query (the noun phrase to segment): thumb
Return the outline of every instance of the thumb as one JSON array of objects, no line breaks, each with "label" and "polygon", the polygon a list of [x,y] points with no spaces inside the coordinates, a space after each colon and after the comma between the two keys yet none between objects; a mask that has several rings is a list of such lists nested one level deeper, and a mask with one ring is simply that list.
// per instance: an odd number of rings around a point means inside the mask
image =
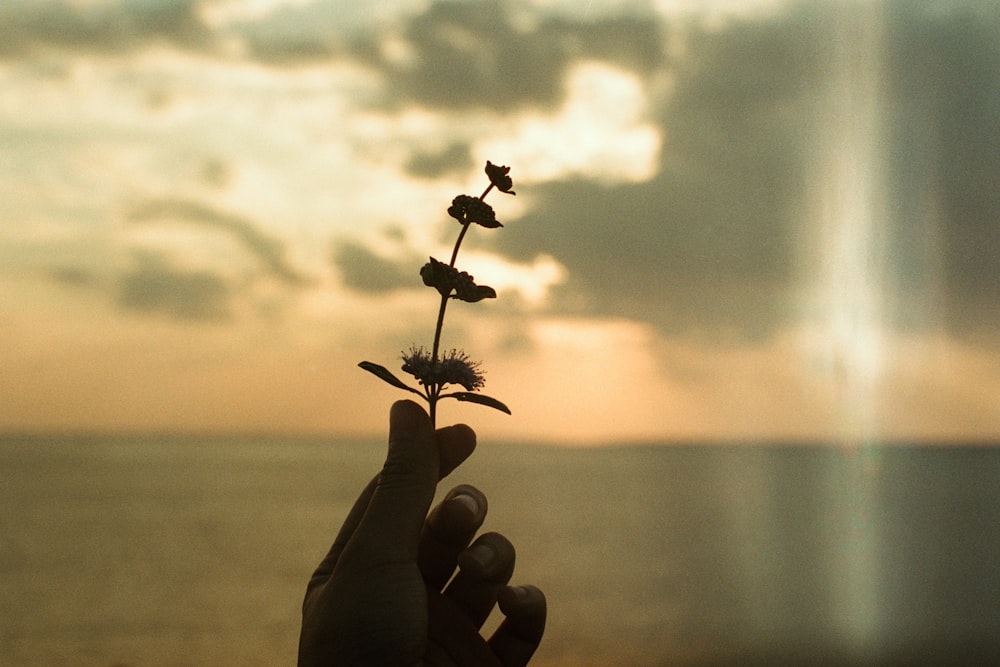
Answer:
[{"label": "thumb", "polygon": [[433,499],[439,474],[439,453],[430,419],[422,407],[411,401],[395,402],[390,411],[389,437],[387,457],[367,509],[354,534],[352,548],[364,552],[368,563],[416,559],[419,537],[428,510]]}]

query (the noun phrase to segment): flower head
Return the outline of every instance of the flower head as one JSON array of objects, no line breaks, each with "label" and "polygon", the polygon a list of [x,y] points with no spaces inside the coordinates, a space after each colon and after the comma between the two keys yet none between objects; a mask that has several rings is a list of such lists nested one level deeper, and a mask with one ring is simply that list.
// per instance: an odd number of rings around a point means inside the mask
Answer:
[{"label": "flower head", "polygon": [[452,349],[443,355],[441,359],[435,360],[430,353],[421,347],[411,347],[409,352],[402,355],[402,370],[412,375],[424,386],[443,386],[449,384],[461,385],[468,391],[473,391],[485,385],[479,362],[473,361],[461,350]]},{"label": "flower head", "polygon": [[467,195],[458,195],[453,200],[452,205],[447,209],[448,214],[462,224],[476,223],[487,228],[503,227],[501,223],[496,220],[495,213],[492,207],[478,198]]},{"label": "flower head", "polygon": [[480,369],[480,363],[472,360],[461,350],[452,349],[444,355],[439,362],[440,368],[440,376],[443,383],[457,384],[462,386],[468,391],[474,391],[482,387],[485,383],[483,375]]},{"label": "flower head", "polygon": [[512,179],[509,175],[510,167],[506,166],[495,165],[491,162],[487,161],[485,171],[490,181],[496,188],[502,192],[513,195],[517,194],[511,189],[513,185]]}]

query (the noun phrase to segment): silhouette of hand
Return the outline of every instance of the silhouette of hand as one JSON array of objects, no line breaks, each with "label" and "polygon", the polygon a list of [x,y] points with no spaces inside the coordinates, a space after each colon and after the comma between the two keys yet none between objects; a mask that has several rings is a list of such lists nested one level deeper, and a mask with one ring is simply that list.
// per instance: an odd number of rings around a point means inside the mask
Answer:
[{"label": "silhouette of hand", "polygon": [[[309,582],[305,596],[299,648],[299,667],[340,666],[513,667],[526,665],[542,638],[546,615],[545,596],[534,586],[511,587],[507,584],[513,572],[515,553],[510,541],[496,533],[486,533],[472,541],[486,516],[486,497],[472,486],[455,487],[428,516],[437,482],[465,460],[475,448],[475,433],[462,424],[433,430],[428,414],[412,401],[400,401],[391,406],[388,454],[382,471],[360,495],[328,553]],[[479,630],[497,603],[506,618],[490,639],[482,638]]]}]

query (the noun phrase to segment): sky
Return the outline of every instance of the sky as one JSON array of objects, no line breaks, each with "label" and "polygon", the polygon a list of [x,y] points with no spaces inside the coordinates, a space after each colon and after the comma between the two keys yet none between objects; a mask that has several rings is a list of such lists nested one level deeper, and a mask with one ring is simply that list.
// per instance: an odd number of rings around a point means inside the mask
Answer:
[{"label": "sky", "polygon": [[502,229],[471,229],[456,265],[497,290],[497,300],[450,305],[442,342],[483,362],[487,393],[511,406],[511,417],[472,404],[441,403],[441,422],[467,422],[487,441],[520,440],[582,445],[636,441],[770,442],[999,441],[1000,429],[1000,6],[991,0],[379,0],[7,0],[0,7],[0,432],[140,432],[374,435],[384,432],[389,403],[405,396],[356,367],[364,359],[398,370],[400,351],[431,342],[438,298],[417,273],[429,255],[446,260],[459,226],[445,212],[454,195],[482,193],[486,160],[510,166],[517,196],[489,195]]}]

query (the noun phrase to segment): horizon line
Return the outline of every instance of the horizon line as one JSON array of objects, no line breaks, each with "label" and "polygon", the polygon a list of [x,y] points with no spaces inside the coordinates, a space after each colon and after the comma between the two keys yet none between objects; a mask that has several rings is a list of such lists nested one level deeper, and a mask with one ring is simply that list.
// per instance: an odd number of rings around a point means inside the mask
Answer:
[{"label": "horizon line", "polygon": [[[872,447],[893,448],[941,447],[962,448],[1000,448],[1000,437],[986,439],[980,438],[932,437],[870,439],[863,441],[846,441],[836,438],[776,436],[772,438],[722,437],[665,437],[659,439],[647,438],[600,442],[556,440],[541,438],[492,439],[506,446],[539,446],[572,449],[667,447],[726,447],[739,446],[752,447],[843,448],[847,449]],[[126,430],[102,429],[0,429],[0,445],[19,440],[36,441],[52,440],[109,441],[120,441],[141,439],[175,441],[213,440],[229,442],[239,440],[257,441],[268,440],[282,440],[302,442],[328,440],[332,442],[356,441],[378,441],[386,438],[385,434],[360,431],[330,432],[315,431],[217,430],[182,430],[146,429]]]}]

